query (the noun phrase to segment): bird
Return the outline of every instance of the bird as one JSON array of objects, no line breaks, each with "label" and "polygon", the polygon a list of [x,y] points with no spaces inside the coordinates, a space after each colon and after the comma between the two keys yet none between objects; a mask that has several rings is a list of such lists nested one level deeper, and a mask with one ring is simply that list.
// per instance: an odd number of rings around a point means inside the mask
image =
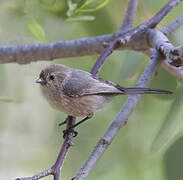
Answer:
[{"label": "bird", "polygon": [[148,94],[172,94],[171,91],[156,89],[148,88],[134,87],[126,88],[112,82],[99,77],[95,76],[88,72],[82,70],[76,69],[71,68],[64,65],[58,64],[53,64],[44,68],[41,72],[36,82],[40,84],[42,93],[51,106],[53,108],[65,113],[70,116],[77,117],[85,117],[85,118],[70,128],[70,130],[88,119],[92,118],[92,117],[96,111],[102,109],[107,103],[111,102],[114,97],[120,95]]}]

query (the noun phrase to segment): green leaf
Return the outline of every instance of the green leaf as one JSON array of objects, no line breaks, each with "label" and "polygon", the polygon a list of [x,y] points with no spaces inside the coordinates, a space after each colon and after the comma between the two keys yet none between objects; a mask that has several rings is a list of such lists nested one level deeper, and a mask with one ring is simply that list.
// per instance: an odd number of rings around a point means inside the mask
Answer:
[{"label": "green leaf", "polygon": [[43,42],[45,39],[45,34],[44,30],[40,24],[33,18],[30,18],[28,25],[28,28],[31,33],[39,40]]},{"label": "green leaf", "polygon": [[[104,0],[100,3],[97,2],[96,6],[94,3],[94,1],[90,0],[91,1],[87,1],[84,5],[83,3],[83,7],[82,5],[78,10],[77,8],[77,12],[93,12],[98,10],[104,7],[105,5],[106,7],[106,4],[110,1],[108,0]],[[91,4],[92,4],[92,2],[94,7],[92,8],[85,8],[88,6]]]},{"label": "green leaf", "polygon": [[79,2],[78,4],[72,2],[72,0],[68,0],[67,3],[68,1],[68,6],[69,8],[66,14],[67,14],[68,17],[72,17],[72,19],[67,19],[67,21],[91,21],[95,19],[94,16],[79,16],[79,14],[84,13],[93,12],[98,10],[104,7],[109,1],[110,0],[90,0],[84,1],[84,0]]},{"label": "green leaf", "polygon": [[91,21],[95,20],[95,17],[93,16],[76,16],[78,17],[68,18],[66,21],[70,22],[73,21]]},{"label": "green leaf", "polygon": [[68,8],[69,8],[67,12],[66,13],[68,17],[72,16],[77,7],[77,4],[72,2],[72,0],[68,0],[67,3],[68,1]]}]

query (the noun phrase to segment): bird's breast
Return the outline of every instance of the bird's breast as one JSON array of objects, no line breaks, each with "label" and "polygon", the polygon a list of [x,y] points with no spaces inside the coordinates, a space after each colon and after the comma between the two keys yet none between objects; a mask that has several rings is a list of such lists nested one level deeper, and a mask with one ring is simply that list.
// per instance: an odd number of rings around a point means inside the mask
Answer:
[{"label": "bird's breast", "polygon": [[93,95],[84,96],[78,97],[70,97],[65,95],[61,93],[58,94],[53,92],[47,91],[46,89],[42,89],[43,94],[46,98],[49,103],[53,108],[72,116],[79,117],[89,116],[95,112],[96,111],[104,107],[104,105],[110,101],[111,101],[112,97],[107,96]]}]

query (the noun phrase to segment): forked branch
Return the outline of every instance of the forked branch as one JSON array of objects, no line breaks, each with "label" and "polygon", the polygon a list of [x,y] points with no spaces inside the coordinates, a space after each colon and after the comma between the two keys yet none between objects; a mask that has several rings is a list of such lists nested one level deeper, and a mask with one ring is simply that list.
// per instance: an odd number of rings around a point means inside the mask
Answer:
[{"label": "forked branch", "polygon": [[[135,109],[142,96],[143,95],[133,95],[128,97],[128,99],[119,113],[111,124],[107,131],[106,131],[104,135],[98,142],[96,146],[91,154],[86,161],[83,166],[72,180],[85,180],[100,158],[111,143],[117,134],[121,127],[125,125],[128,119],[131,114]],[[161,62],[161,58],[157,51],[155,51],[144,72],[138,82],[137,87],[148,87],[156,72]]]},{"label": "forked branch", "polygon": [[[47,176],[52,175],[54,178],[54,180],[60,180],[61,172],[63,164],[69,149],[69,147],[71,147],[73,143],[72,142],[72,133],[67,133],[65,137],[64,142],[61,148],[57,159],[54,165],[50,168],[35,175],[31,177],[19,178],[15,179],[18,180],[37,180]],[[71,116],[68,116],[66,120],[67,125],[67,129],[68,128],[74,125],[75,121],[75,118]]]}]

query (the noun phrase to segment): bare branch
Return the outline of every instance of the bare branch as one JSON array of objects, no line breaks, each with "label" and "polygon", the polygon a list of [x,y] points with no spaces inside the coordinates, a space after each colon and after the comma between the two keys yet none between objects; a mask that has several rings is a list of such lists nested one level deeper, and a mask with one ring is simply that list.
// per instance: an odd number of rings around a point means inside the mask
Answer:
[{"label": "bare branch", "polygon": [[[126,46],[126,48],[133,47],[135,50],[135,42],[137,42],[136,40],[138,39],[138,46],[139,48],[139,43],[143,44],[142,41],[145,42],[144,36],[145,38],[145,32],[149,29],[153,28],[169,13],[175,6],[179,4],[182,0],[172,0],[163,7],[156,15],[149,20],[142,24],[141,24],[134,29],[133,29],[122,35],[123,36],[119,38],[114,40],[113,47],[115,47],[116,45],[117,48],[121,46],[121,47]],[[145,45],[147,50],[148,48],[146,44],[145,43],[144,47]],[[141,42],[140,40],[141,38]]]},{"label": "bare branch", "polygon": [[[31,177],[19,178],[15,179],[18,180],[37,180],[50,175],[53,175],[54,179],[55,180],[60,180],[61,170],[65,159],[68,152],[69,147],[72,145],[72,133],[68,133],[65,138],[64,142],[62,146],[59,154],[55,164],[50,168],[46,170]],[[66,120],[67,122],[67,128],[68,128],[74,125],[75,122],[75,118],[71,116],[68,116]]]},{"label": "bare branch", "polygon": [[178,67],[183,65],[183,46],[177,46],[179,47],[175,47],[175,48],[171,50],[169,58],[169,63],[174,66]]},{"label": "bare branch", "polygon": [[[168,61],[164,60],[163,61],[161,64],[162,67],[166,70],[173,76],[181,83],[183,84],[183,68],[181,67],[175,67],[169,64]],[[149,56],[153,55],[152,54],[153,49],[152,48],[147,51],[144,51],[143,53]]]},{"label": "bare branch", "polygon": [[92,69],[91,72],[91,74],[96,75],[97,75],[100,70],[100,69],[104,63],[107,57],[116,49],[120,46],[122,45],[120,43],[116,43],[119,41],[113,41],[111,42],[110,42],[104,51],[99,57]]},{"label": "bare branch", "polygon": [[164,55],[165,59],[167,59],[171,65],[177,66],[181,66],[183,63],[183,46],[175,47],[171,44],[167,37],[160,31],[155,29],[151,29],[147,31],[148,39],[148,40],[152,47],[156,48],[159,51]]},{"label": "bare branch", "polygon": [[[111,143],[114,138],[122,126],[125,125],[129,117],[142,97],[141,95],[134,95],[129,97],[127,101],[123,107],[110,126],[104,135],[99,141],[91,154],[83,166],[79,171],[75,177],[74,176],[73,180],[84,180],[89,174],[97,162]],[[153,55],[139,81],[137,85],[137,87],[147,87],[153,78],[160,64],[161,63],[159,54],[156,51]]]},{"label": "bare branch", "polygon": [[171,65],[166,61],[162,61],[164,62],[161,64],[163,67],[165,69],[172,75],[182,84],[183,84],[183,68],[181,67],[175,67]]},{"label": "bare branch", "polygon": [[0,63],[5,63],[16,62],[20,64],[26,64],[34,61],[43,60],[52,60],[57,58],[72,57],[88,55],[96,54],[100,54],[104,49],[103,43],[106,42],[112,41],[116,38],[116,34],[108,34],[110,35],[106,35],[88,38],[84,38],[76,40],[68,40],[57,42],[46,44],[23,45],[21,46],[0,46]]},{"label": "bare branch", "polygon": [[174,50],[174,47],[170,42],[168,38],[160,31],[156,29],[149,29],[147,32],[147,37],[148,41],[151,46],[151,47],[155,48],[159,51],[168,59],[169,59],[170,53],[173,48]]},{"label": "bare branch", "polygon": [[138,4],[138,0],[128,0],[128,3],[124,18],[123,22],[121,26],[118,31],[119,32],[121,32],[121,34],[131,29],[132,29],[132,28],[134,21],[136,13],[137,6]]},{"label": "bare branch", "polygon": [[[104,50],[103,43],[113,41],[119,37],[119,33],[112,34],[101,36],[89,38],[84,38],[76,40],[69,40],[51,43],[49,44],[36,44],[32,45],[12,46],[0,46],[0,63],[6,63],[15,62],[20,64],[24,64],[40,60],[52,60],[58,58],[71,57],[88,55],[95,54],[100,54]],[[136,28],[123,35],[120,39],[123,46],[119,49],[132,49],[136,46],[133,44],[126,44],[131,40],[134,44],[137,41],[133,41],[136,36],[140,36],[146,29],[155,27],[163,18],[167,13],[183,0],[172,0],[152,18],[148,21],[140,25]]]},{"label": "bare branch", "polygon": [[[165,61],[165,59],[161,65],[172,75],[178,80],[182,83],[183,83],[183,72],[182,68],[177,68],[173,66],[171,65],[178,66],[183,64],[183,46],[175,47],[171,44],[166,36],[160,31],[155,29],[147,30],[148,40],[152,47],[156,48],[164,57],[164,58],[168,60]],[[151,54],[150,49],[147,53]]]},{"label": "bare branch", "polygon": [[[142,41],[146,41],[144,37],[145,37],[145,31],[146,31],[150,28],[152,28],[158,24],[168,12],[181,2],[180,0],[172,0],[152,18],[148,21],[140,25],[136,28],[128,32],[121,37],[108,44],[107,48],[104,51],[100,57],[99,56],[98,63],[92,68],[92,73],[97,73],[104,62],[107,56],[109,56],[115,49],[123,47],[125,44],[127,48],[128,46],[129,48],[128,43],[130,44],[130,40],[132,42],[131,47],[135,47],[134,42],[137,42],[134,40],[138,38],[138,42],[142,44],[141,40]],[[169,41],[167,37],[164,34],[157,30],[158,31],[153,30],[149,30],[150,33],[148,33],[150,37],[149,37],[151,45],[156,47],[159,50],[165,54],[165,57],[169,58],[170,56],[170,52],[174,47]],[[135,3],[135,1],[131,0],[128,1],[128,6],[133,6],[132,5],[132,3]],[[126,23],[128,15],[126,14],[124,19],[125,23]],[[130,7],[128,7],[126,12],[127,14],[130,9]],[[171,58],[176,59],[172,56],[172,52],[171,54]],[[147,46],[147,43],[143,43],[145,45],[143,46]],[[120,28],[124,27],[123,24]],[[151,40],[152,36],[154,38]],[[137,2],[136,1],[136,6],[137,6]],[[119,30],[116,34],[118,34]],[[98,71],[95,70],[97,69]]]},{"label": "bare branch", "polygon": [[148,24],[152,24],[151,25],[152,28],[156,26],[169,12],[179,4],[182,0],[170,0],[172,1],[168,1],[170,2],[166,4],[157,14],[148,21]]},{"label": "bare branch", "polygon": [[183,23],[183,15],[181,16],[171,23],[166,27],[162,28],[161,31],[167,36],[168,36],[173,32],[179,28]]},{"label": "bare branch", "polygon": [[182,0],[172,0],[164,6],[158,13],[149,20],[135,28],[136,29],[129,31],[130,32],[126,33],[124,37],[122,37],[122,41],[128,42],[133,39],[133,36],[137,36],[142,34],[143,33],[148,29],[150,28],[154,28],[171,10],[179,4]]}]

